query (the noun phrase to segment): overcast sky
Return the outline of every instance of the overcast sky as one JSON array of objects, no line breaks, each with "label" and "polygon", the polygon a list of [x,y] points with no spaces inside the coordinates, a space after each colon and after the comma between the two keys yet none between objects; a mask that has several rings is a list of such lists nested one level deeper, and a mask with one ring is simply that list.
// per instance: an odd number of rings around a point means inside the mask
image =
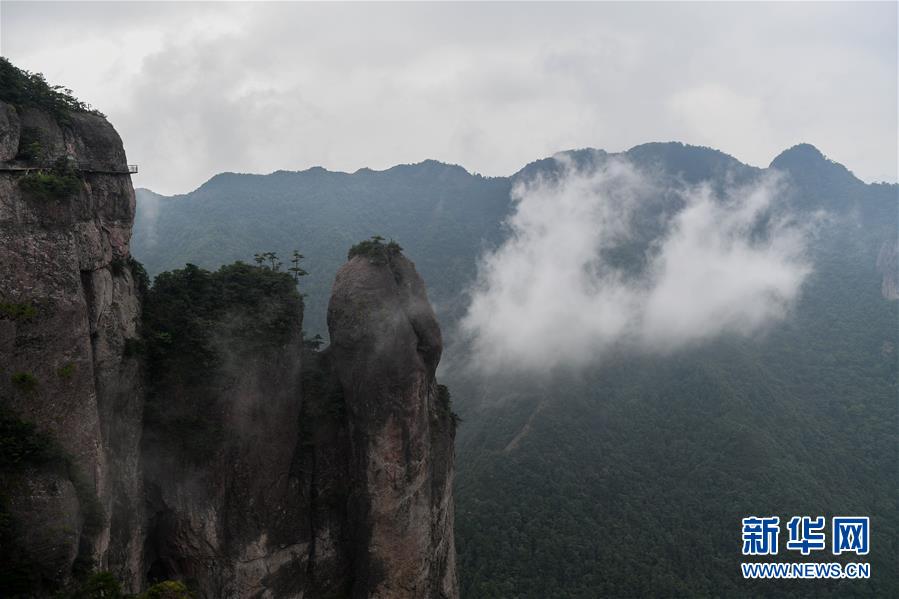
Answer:
[{"label": "overcast sky", "polygon": [[718,148],[750,164],[765,166],[782,150],[799,142],[810,142],[866,180],[897,180],[897,3],[701,4],[502,4],[85,3],[1,2],[0,9],[0,52],[20,67],[41,72],[106,113],[123,138],[129,161],[141,164],[134,184],[168,194],[188,192],[219,171],[267,172],[320,165],[333,170],[379,169],[434,157],[488,175],[509,175],[526,163],[564,149],[590,146],[618,152],[643,142],[675,140]]}]

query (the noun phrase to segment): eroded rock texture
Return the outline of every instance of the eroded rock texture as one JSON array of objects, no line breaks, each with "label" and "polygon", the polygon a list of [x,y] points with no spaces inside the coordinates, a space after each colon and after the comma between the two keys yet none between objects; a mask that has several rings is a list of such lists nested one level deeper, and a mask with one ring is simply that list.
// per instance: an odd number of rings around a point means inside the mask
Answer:
[{"label": "eroded rock texture", "polygon": [[201,597],[325,597],[428,598],[457,597],[452,500],[454,422],[447,395],[434,379],[442,347],[440,330],[414,265],[398,253],[353,258],[338,272],[328,313],[333,346],[321,352],[303,344],[302,301],[290,276],[269,269],[237,263],[212,274],[192,266],[159,278],[149,292],[128,250],[136,202],[120,138],[102,116],[84,112],[57,115],[0,103],[0,378],[0,428],[8,456],[31,456],[0,467],[0,595],[50,596],[94,571],[108,570],[132,593],[163,579],[181,579]]},{"label": "eroded rock texture", "polygon": [[[142,407],[142,386],[138,361],[125,355],[126,341],[136,337],[141,308],[128,256],[135,201],[130,176],[111,172],[128,170],[120,137],[103,117],[87,113],[72,114],[62,122],[47,112],[0,103],[0,244],[0,346],[0,402],[3,408],[51,436],[61,447],[66,458],[42,465],[23,463],[19,473],[4,472],[5,501],[11,520],[12,536],[22,542],[15,555],[40,570],[31,574],[38,588],[51,589],[70,580],[74,569],[102,568],[113,571],[131,587],[140,579],[141,516],[142,496],[138,462]],[[45,198],[29,191],[21,184],[27,174],[10,168],[53,163],[61,159],[106,173],[79,171],[74,191]],[[31,159],[21,160],[23,141],[33,145]]]},{"label": "eroded rock texture", "polygon": [[441,333],[423,285],[412,263],[399,254],[372,258],[357,255],[338,271],[327,314],[332,343],[330,359],[343,391],[347,415],[351,488],[349,505],[355,578],[354,597],[453,597],[457,595],[454,557],[452,485],[453,469],[453,424],[448,408],[439,404],[435,373],[442,349]]},{"label": "eroded rock texture", "polygon": [[[187,580],[206,597],[457,597],[452,526],[453,421],[447,401],[441,402],[434,375],[441,350],[441,335],[422,282],[410,261],[397,254],[388,260],[352,259],[338,273],[329,310],[332,346],[321,352],[304,347],[300,331],[301,307],[290,277],[246,266],[227,267],[212,275],[188,268],[177,275],[177,288],[189,293],[191,305],[209,296],[220,298],[204,309],[205,342],[198,348],[175,340],[151,370],[143,456],[150,513],[145,557],[150,580],[173,578]],[[178,320],[158,282],[147,302],[149,328],[163,330]],[[230,290],[247,276],[274,280],[259,300],[237,302],[245,294]],[[286,278],[287,289],[275,290],[279,277]],[[286,332],[277,323],[294,323]],[[201,355],[195,364],[184,359]]]},{"label": "eroded rock texture", "polygon": [[[145,563],[148,581],[183,579],[205,597],[289,597],[301,595],[310,556],[308,491],[304,490],[305,474],[293,464],[303,447],[300,431],[302,403],[301,389],[302,305],[291,277],[240,264],[212,275],[189,266],[172,286],[178,293],[156,290],[147,297],[149,334],[171,334],[171,342],[163,345],[164,354],[151,360],[142,461],[145,475],[148,510]],[[264,284],[272,287],[253,295]]]}]

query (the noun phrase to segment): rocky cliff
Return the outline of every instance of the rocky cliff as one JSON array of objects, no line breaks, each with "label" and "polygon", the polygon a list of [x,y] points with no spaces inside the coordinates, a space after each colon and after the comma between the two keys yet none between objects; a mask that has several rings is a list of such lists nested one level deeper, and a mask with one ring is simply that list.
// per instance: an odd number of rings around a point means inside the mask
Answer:
[{"label": "rocky cliff", "polygon": [[291,277],[266,268],[237,264],[210,273],[192,266],[160,276],[148,296],[145,317],[151,380],[147,401],[143,458],[149,511],[145,558],[149,580],[185,579],[207,597],[457,597],[454,561],[452,484],[454,423],[445,389],[436,384],[435,371],[441,350],[441,334],[421,281],[410,261],[376,244],[376,257],[354,257],[338,272],[328,313],[333,345],[322,352],[303,342],[300,329],[302,305]]},{"label": "rocky cliff", "polygon": [[328,312],[332,363],[345,397],[349,442],[350,518],[355,578],[354,597],[452,597],[458,595],[456,584],[452,493],[454,424],[445,389],[436,385],[435,372],[442,350],[441,333],[421,280],[414,267],[395,247],[375,245],[352,259],[337,272]]},{"label": "rocky cliff", "polygon": [[[60,117],[39,108],[0,103],[0,372],[0,397],[6,425],[4,444],[23,459],[3,469],[4,553],[13,557],[5,562],[4,575],[31,588],[50,589],[67,582],[80,570],[109,569],[133,585],[140,578],[141,482],[137,463],[142,411],[142,385],[138,360],[126,356],[126,343],[137,336],[141,308],[129,257],[129,242],[136,203],[120,137],[103,117],[86,112],[72,112]],[[24,422],[36,425],[31,437],[47,440],[42,455],[21,447],[31,436],[8,432]],[[47,164],[58,166],[40,171],[18,170]]]},{"label": "rocky cliff", "polygon": [[[322,351],[302,338],[303,303],[294,279],[277,268],[236,263],[211,272],[193,266],[160,275],[151,288],[128,250],[134,213],[134,194],[120,138],[104,117],[64,97],[62,104],[0,103],[0,455],[0,596],[48,596],[76,589],[91,572],[109,571],[127,591],[138,592],[159,581],[180,579],[200,597],[457,597],[452,500],[454,422],[446,389],[436,384],[435,371],[441,352],[441,334],[419,275],[394,244],[363,242],[368,253],[356,255],[338,272],[328,313],[333,346]],[[0,60],[0,80],[11,66]]]}]

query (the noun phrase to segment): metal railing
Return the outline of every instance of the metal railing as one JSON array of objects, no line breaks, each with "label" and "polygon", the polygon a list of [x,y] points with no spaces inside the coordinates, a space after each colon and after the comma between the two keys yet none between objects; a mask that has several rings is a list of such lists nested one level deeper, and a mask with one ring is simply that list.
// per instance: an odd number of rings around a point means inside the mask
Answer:
[{"label": "metal railing", "polygon": [[[118,170],[111,168],[98,167],[94,165],[71,164],[70,167],[79,172],[106,174],[134,174],[138,173],[138,165],[134,164],[128,164],[126,170]],[[42,171],[54,168],[52,165],[28,165],[4,163],[0,163],[0,171],[6,171],[21,172],[26,174],[33,171]]]}]

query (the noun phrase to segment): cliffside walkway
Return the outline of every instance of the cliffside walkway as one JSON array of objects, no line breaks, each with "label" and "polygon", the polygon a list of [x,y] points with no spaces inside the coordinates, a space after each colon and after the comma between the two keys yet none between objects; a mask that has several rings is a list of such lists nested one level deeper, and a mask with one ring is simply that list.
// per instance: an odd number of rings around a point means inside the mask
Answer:
[{"label": "cliffside walkway", "polygon": [[[138,173],[138,165],[134,164],[128,164],[126,170],[106,169],[80,165],[73,167],[76,171],[80,172],[104,174],[134,174]],[[26,174],[32,171],[40,171],[53,168],[49,166],[21,166],[4,164],[0,164],[0,172],[21,172]]]}]

